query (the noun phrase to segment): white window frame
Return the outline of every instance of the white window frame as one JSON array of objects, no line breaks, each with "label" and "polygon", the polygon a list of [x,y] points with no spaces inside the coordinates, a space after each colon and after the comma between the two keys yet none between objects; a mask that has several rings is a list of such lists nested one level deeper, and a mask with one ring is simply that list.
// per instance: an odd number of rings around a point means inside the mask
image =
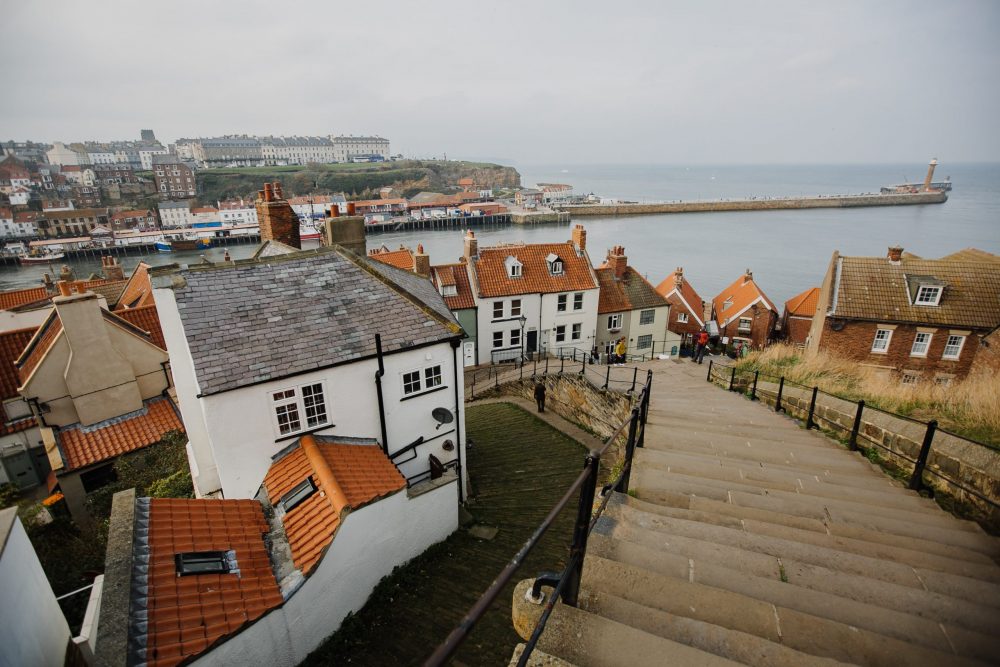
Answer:
[{"label": "white window frame", "polygon": [[509,330],[509,347],[520,346],[520,329],[517,328]]},{"label": "white window frame", "polygon": [[[954,334],[949,334],[942,354],[942,360],[958,360],[962,352],[967,336]],[[952,343],[952,339],[959,339],[957,345],[957,349],[953,354],[949,354],[948,350],[956,345]]]},{"label": "white window frame", "polygon": [[517,317],[521,315],[522,304],[521,303],[521,299],[513,299],[510,303],[510,317]]},{"label": "white window frame", "polygon": [[554,328],[555,336],[555,342],[560,343],[565,342],[566,338],[566,325],[559,325]]},{"label": "white window frame", "polygon": [[[655,324],[655,317],[656,313],[655,309],[644,309],[640,311],[640,315],[639,324],[642,325]],[[649,316],[647,321],[646,319],[647,315]]]},{"label": "white window frame", "polygon": [[573,304],[573,310],[576,311],[582,310],[584,307],[584,292],[576,292],[573,296],[574,299]]},{"label": "white window frame", "polygon": [[[405,370],[400,373],[400,385],[403,399],[425,394],[445,386],[443,382],[443,363],[434,363],[429,365]],[[416,375],[416,383],[407,380],[407,376]],[[407,385],[412,385],[408,390]]]},{"label": "white window frame", "polygon": [[493,301],[492,320],[498,320],[504,317],[504,301]]},{"label": "white window frame", "polygon": [[622,327],[622,321],[623,317],[621,313],[616,313],[608,316],[608,331],[620,331]]},{"label": "white window frame", "polygon": [[921,376],[919,373],[912,371],[903,371],[901,375],[901,385],[912,385],[917,384],[921,381]]},{"label": "white window frame", "polygon": [[522,264],[514,262],[509,265],[509,276],[512,278],[518,278],[522,276]]},{"label": "white window frame", "polygon": [[[886,329],[878,328],[874,337],[871,349],[871,353],[876,354],[887,354],[890,346],[893,333],[893,329]],[[887,334],[884,338],[884,345],[881,347],[877,347],[880,340],[879,334],[883,332]]]},{"label": "white window frame", "polygon": [[582,323],[574,323],[571,327],[571,340],[577,341],[582,339]]},{"label": "white window frame", "polygon": [[551,262],[549,267],[551,275],[562,275],[564,272],[564,265],[562,259],[558,259]]},{"label": "white window frame", "polygon": [[557,312],[566,312],[568,307],[568,294],[557,294]]},{"label": "white window frame", "polygon": [[[943,287],[935,285],[919,285],[914,301],[914,305],[923,306],[935,306],[939,305],[940,299],[943,292]],[[921,298],[926,294],[933,295],[933,298]]]},{"label": "white window frame", "polygon": [[[753,322],[752,318],[745,318],[741,317],[738,321],[738,332],[749,332],[752,330],[752,326]],[[744,322],[748,322],[746,326],[744,326]]]},{"label": "white window frame", "polygon": [[682,323],[688,323],[689,320],[688,313],[684,312],[678,312],[677,318],[677,322]]},{"label": "white window frame", "polygon": [[[331,425],[330,412],[326,403],[327,390],[325,381],[320,380],[278,389],[267,390],[271,406],[270,414],[275,431],[282,438]],[[310,425],[309,408],[304,390],[318,386],[322,400],[321,405],[323,420]],[[298,427],[283,431],[278,412],[279,408],[290,407],[295,407],[295,419],[298,423]],[[278,399],[274,398],[276,394],[288,394],[290,391],[292,395]]]},{"label": "white window frame", "polygon": [[637,349],[648,349],[652,347],[652,334],[647,334],[638,336],[637,341]]},{"label": "white window frame", "polygon": [[[492,349],[499,349],[503,347],[503,331],[493,331]],[[499,340],[497,339],[499,334]]]},{"label": "white window frame", "polygon": [[[931,333],[921,332],[917,332],[914,337],[914,341],[911,347],[910,357],[927,357],[933,336]],[[927,337],[923,344],[922,348],[918,349],[918,344],[919,346],[923,337]]]}]

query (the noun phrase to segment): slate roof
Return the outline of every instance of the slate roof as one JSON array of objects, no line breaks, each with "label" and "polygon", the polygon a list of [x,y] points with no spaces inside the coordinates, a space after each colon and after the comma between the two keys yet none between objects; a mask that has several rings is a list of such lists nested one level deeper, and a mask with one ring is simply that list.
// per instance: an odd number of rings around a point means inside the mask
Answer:
[{"label": "slate roof", "polygon": [[668,306],[668,302],[664,297],[657,293],[654,287],[640,274],[631,267],[627,267],[621,280],[616,279],[612,268],[605,266],[595,269],[600,287],[598,310],[599,314],[636,310]]},{"label": "slate roof", "polygon": [[[593,289],[598,287],[587,253],[578,255],[573,242],[536,244],[511,244],[480,248],[477,257],[472,259],[480,297],[485,298],[524,294],[553,293]],[[505,260],[511,255],[523,265],[521,277],[512,278],[508,275]],[[546,259],[551,253],[563,260],[563,274],[551,275]]]},{"label": "slate roof", "polygon": [[462,331],[430,281],[420,276],[367,260],[336,246],[271,258],[218,265],[196,266],[180,272],[185,284],[174,287],[177,305],[190,349],[201,394],[213,394],[375,355],[375,333],[381,333],[383,349],[387,353],[457,337]]},{"label": "slate roof", "polygon": [[[247,499],[202,499],[136,498],[131,604],[135,608],[146,609],[145,618],[131,614],[128,635],[130,647],[145,647],[145,655],[129,655],[128,664],[145,664],[156,667],[177,665],[199,654],[222,638],[235,634],[269,610],[282,604],[283,599],[273,572],[264,538],[269,529],[260,502]],[[176,554],[205,551],[232,552],[236,573],[177,575],[175,560]]]},{"label": "slate roof", "polygon": [[785,309],[789,315],[793,315],[803,317],[814,317],[817,306],[820,290],[818,287],[812,287],[799,294],[785,302]]},{"label": "slate roof", "polygon": [[282,496],[309,477],[318,491],[286,513],[279,514],[291,549],[294,565],[306,575],[316,566],[337,532],[344,509],[356,509],[404,488],[407,481],[374,441],[352,444],[307,435],[273,463],[264,479],[264,486],[272,505],[277,505]]},{"label": "slate roof", "polygon": [[[897,265],[882,257],[841,257],[838,263],[833,308],[829,316],[850,319],[992,329],[1000,323],[1000,263],[995,261],[937,260],[911,258],[904,256]],[[914,291],[921,277],[930,277],[943,282],[944,289],[938,306],[910,306],[910,290]]]},{"label": "slate roof", "polygon": [[136,412],[106,420],[87,427],[77,424],[59,429],[55,435],[68,470],[85,467],[159,442],[167,432],[174,430],[184,431],[183,425],[172,403],[169,398],[157,398],[146,402],[142,408]]},{"label": "slate roof", "polygon": [[444,301],[452,311],[475,308],[476,304],[472,287],[470,283],[466,263],[457,263],[456,264],[440,265],[432,267],[432,278],[438,288],[445,285],[454,285],[456,289],[456,296],[443,296]]}]

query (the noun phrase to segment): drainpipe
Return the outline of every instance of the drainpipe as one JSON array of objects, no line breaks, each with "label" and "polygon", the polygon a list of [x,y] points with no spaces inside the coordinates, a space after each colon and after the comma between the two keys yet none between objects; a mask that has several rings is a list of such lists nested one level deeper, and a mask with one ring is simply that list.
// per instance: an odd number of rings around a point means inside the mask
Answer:
[{"label": "drainpipe", "polygon": [[453,378],[455,409],[455,416],[456,452],[459,481],[458,491],[460,504],[464,502],[463,484],[464,482],[463,474],[462,455],[460,414],[461,398],[458,391],[458,373],[459,361],[461,358],[461,339],[454,339],[450,342],[453,349]]},{"label": "drainpipe", "polygon": [[384,369],[382,347],[380,334],[376,332],[375,337],[376,350],[378,363],[378,369],[375,374],[375,382],[378,401],[380,426],[384,452],[388,457],[388,450],[387,433],[382,383],[381,379],[384,374]]}]

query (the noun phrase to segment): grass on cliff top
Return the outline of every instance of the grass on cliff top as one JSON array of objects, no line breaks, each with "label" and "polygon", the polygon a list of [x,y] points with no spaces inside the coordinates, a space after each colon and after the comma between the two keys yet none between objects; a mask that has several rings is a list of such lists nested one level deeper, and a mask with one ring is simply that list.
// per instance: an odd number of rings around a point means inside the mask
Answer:
[{"label": "grass on cliff top", "polygon": [[457,161],[409,160],[366,163],[311,163],[304,165],[218,168],[211,168],[199,170],[198,175],[255,175],[279,173],[296,173],[306,171],[358,172],[375,172],[420,167],[449,169],[460,168],[499,168],[504,165],[481,162]]},{"label": "grass on cliff top", "polygon": [[754,352],[736,363],[737,368],[777,377],[784,376],[786,380],[808,386],[817,386],[822,390],[851,401],[864,400],[868,405],[924,421],[937,419],[940,427],[966,437],[982,442],[1000,450],[1000,379],[988,373],[979,373],[946,387],[927,382],[904,385],[897,379],[880,377],[856,363],[822,352],[808,357],[802,350],[790,345],[773,345],[761,351]]}]

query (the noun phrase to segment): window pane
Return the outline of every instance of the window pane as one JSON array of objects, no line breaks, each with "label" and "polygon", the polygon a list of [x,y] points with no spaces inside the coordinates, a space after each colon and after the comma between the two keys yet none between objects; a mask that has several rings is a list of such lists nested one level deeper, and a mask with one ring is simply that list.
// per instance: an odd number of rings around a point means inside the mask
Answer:
[{"label": "window pane", "polygon": [[580,340],[582,333],[582,323],[577,323],[572,325],[572,340]]},{"label": "window pane", "polygon": [[932,335],[928,333],[917,333],[914,340],[911,350],[911,355],[918,356],[926,355]]},{"label": "window pane", "polygon": [[653,322],[655,318],[655,311],[651,309],[641,311],[640,318],[640,324],[649,324]]},{"label": "window pane", "polygon": [[652,347],[652,335],[643,335],[638,337],[637,342],[637,347],[640,349],[646,349]]},{"label": "window pane", "polygon": [[511,301],[511,317],[519,316],[521,313],[521,299],[515,299]]},{"label": "window pane", "polygon": [[565,342],[565,325],[561,325],[556,327],[556,342]]},{"label": "window pane", "polygon": [[275,408],[280,434],[286,434],[291,433],[301,429],[298,407],[295,403],[288,403],[290,404],[280,405]]},{"label": "window pane", "polygon": [[943,354],[943,358],[956,359],[959,357],[964,341],[964,336],[949,335]]},{"label": "window pane", "polygon": [[419,391],[421,387],[420,372],[418,371],[414,371],[412,372],[404,373],[403,379],[404,385],[404,394],[410,394]]},{"label": "window pane", "polygon": [[583,297],[584,297],[583,293],[574,293],[574,310],[581,310],[583,307]]},{"label": "window pane", "polygon": [[510,332],[510,345],[515,346],[520,345],[520,329],[511,329]]},{"label": "window pane", "polygon": [[493,333],[493,347],[498,348],[503,346],[503,331],[497,331]]},{"label": "window pane", "polygon": [[494,301],[493,304],[493,318],[495,319],[503,317],[504,310],[502,301]]},{"label": "window pane", "polygon": [[441,365],[426,368],[424,373],[425,377],[425,388],[427,389],[439,386],[442,384],[442,374]]},{"label": "window pane", "polygon": [[567,306],[567,295],[563,294],[560,294],[557,299],[557,311],[565,311]]},{"label": "window pane", "polygon": [[306,422],[308,427],[316,426],[327,422],[327,416],[322,388],[322,384],[318,384],[309,385],[302,387],[303,401],[303,405],[306,416]]},{"label": "window pane", "polygon": [[872,349],[874,351],[883,351],[887,350],[889,339],[891,334],[891,330],[886,330],[878,329],[873,342]]}]

